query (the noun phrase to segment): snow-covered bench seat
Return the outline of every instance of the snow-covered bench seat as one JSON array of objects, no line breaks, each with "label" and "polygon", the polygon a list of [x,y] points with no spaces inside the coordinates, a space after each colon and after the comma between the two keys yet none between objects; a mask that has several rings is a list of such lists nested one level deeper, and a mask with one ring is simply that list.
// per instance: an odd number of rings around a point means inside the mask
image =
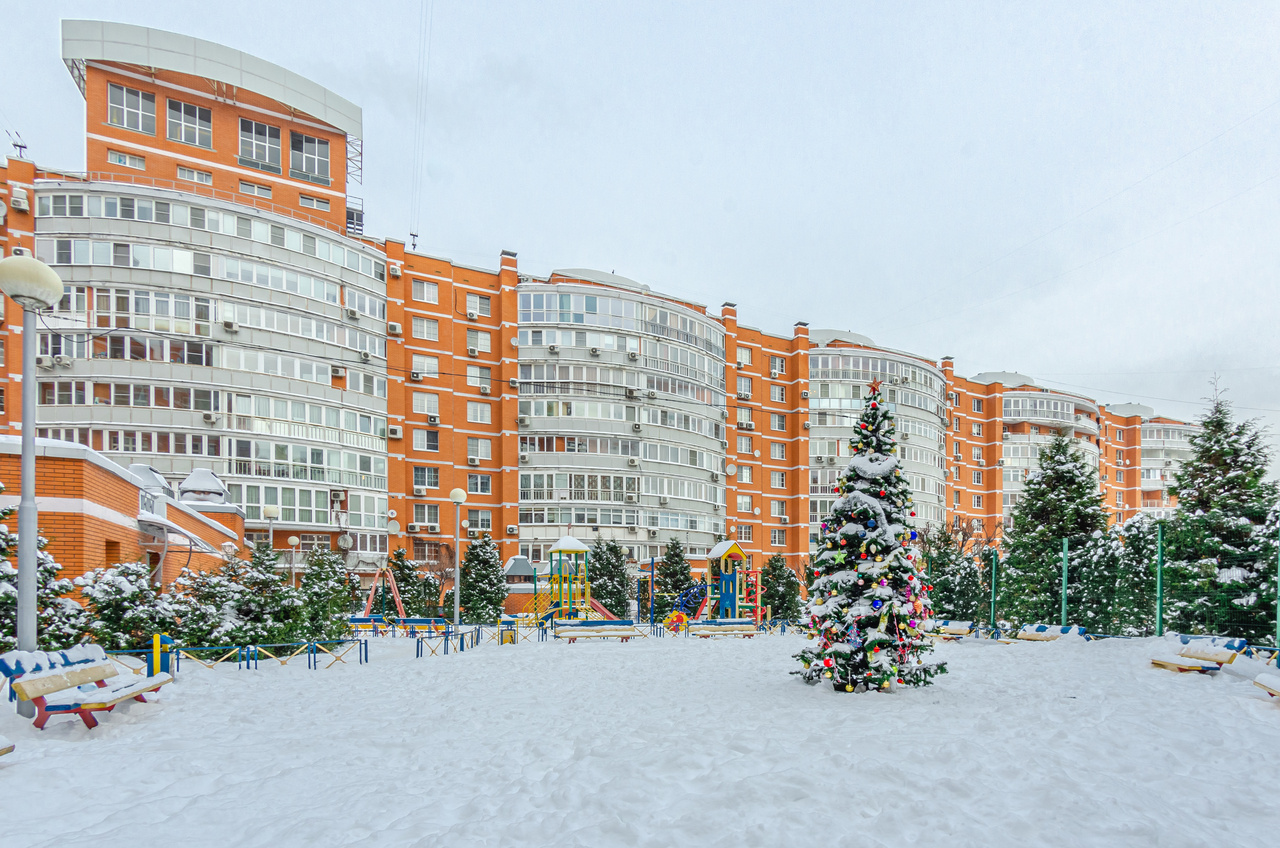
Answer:
[{"label": "snow-covered bench seat", "polygon": [[[98,724],[93,712],[112,711],[117,704],[132,699],[146,703],[145,694],[155,691],[172,680],[171,675],[163,673],[140,679],[132,675],[122,681],[106,682],[120,675],[117,667],[98,645],[82,645],[60,652],[32,652],[12,651],[0,656],[0,670],[8,680],[13,695],[22,700],[29,701],[38,709],[34,725],[41,730],[52,716],[66,714],[79,716],[88,729]],[[97,688],[87,690],[79,688],[93,683]]]},{"label": "snow-covered bench seat", "polygon": [[555,619],[553,623],[555,639],[566,639],[570,644],[578,639],[597,638],[616,638],[623,642],[641,635],[636,629],[632,620],[597,620]]},{"label": "snow-covered bench seat", "polygon": [[2,735],[0,735],[0,756],[10,753],[16,748],[15,744],[10,740]]},{"label": "snow-covered bench seat", "polygon": [[932,634],[935,638],[947,641],[959,639],[963,637],[973,635],[976,629],[976,622],[969,621],[937,620]]},{"label": "snow-covered bench seat", "polygon": [[1280,697],[1280,675],[1265,673],[1261,673],[1254,679],[1254,685],[1258,686],[1268,693],[1271,697]]},{"label": "snow-covered bench seat", "polygon": [[1016,634],[1016,639],[1028,641],[1052,641],[1070,635],[1078,635],[1082,637],[1087,637],[1085,628],[1080,626],[1056,626],[1040,624],[1029,624],[1023,626]]},{"label": "snow-covered bench seat", "polygon": [[1232,663],[1238,655],[1246,650],[1247,644],[1244,639],[1219,639],[1210,637],[1187,639],[1177,656],[1164,656],[1152,658],[1151,663],[1156,666],[1179,672],[1192,672],[1207,673],[1219,671],[1225,665]]},{"label": "snow-covered bench seat", "polygon": [[745,638],[751,638],[759,632],[757,627],[751,619],[740,618],[736,619],[716,619],[691,621],[687,626],[688,635],[703,638],[711,638],[715,636],[735,636]]}]

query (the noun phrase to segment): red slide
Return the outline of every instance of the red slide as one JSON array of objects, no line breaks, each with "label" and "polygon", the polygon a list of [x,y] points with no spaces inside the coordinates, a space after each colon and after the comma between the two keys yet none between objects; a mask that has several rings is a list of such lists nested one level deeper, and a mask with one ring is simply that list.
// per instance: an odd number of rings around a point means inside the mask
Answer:
[{"label": "red slide", "polygon": [[616,616],[611,613],[608,609],[601,604],[593,597],[590,602],[591,608],[602,615],[606,620],[618,620]]}]

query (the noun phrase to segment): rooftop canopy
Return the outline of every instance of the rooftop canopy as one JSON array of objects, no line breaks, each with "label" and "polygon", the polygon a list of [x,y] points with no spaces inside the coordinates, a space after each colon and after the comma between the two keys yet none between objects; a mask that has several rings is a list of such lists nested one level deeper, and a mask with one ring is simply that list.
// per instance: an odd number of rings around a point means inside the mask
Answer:
[{"label": "rooftop canopy", "polygon": [[558,540],[548,553],[565,553],[569,554],[588,553],[589,549],[584,543],[572,536],[566,535]]},{"label": "rooftop canopy", "polygon": [[257,93],[311,116],[357,138],[362,138],[362,109],[351,102],[313,82],[275,64],[219,44],[167,31],[120,23],[88,20],[63,20],[62,25],[62,57],[84,93],[84,63],[95,61],[123,63],[193,75]]},{"label": "rooftop canopy", "polygon": [[742,561],[746,558],[744,553],[736,541],[730,540],[726,540],[718,543],[707,553],[707,560],[720,560],[726,557],[736,561]]}]

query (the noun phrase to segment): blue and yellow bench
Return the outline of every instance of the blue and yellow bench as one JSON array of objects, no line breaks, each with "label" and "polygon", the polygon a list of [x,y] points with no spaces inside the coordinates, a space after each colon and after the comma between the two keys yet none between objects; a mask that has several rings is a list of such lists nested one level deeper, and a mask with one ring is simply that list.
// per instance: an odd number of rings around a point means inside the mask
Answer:
[{"label": "blue and yellow bench", "polygon": [[1081,626],[1057,626],[1041,624],[1028,624],[1019,629],[1016,635],[1017,640],[1030,641],[1053,641],[1066,636],[1080,636],[1086,639],[1089,638],[1085,628]]},{"label": "blue and yellow bench", "polygon": [[[101,647],[96,645],[81,645],[61,652],[33,652],[11,651],[0,657],[0,671],[8,680],[11,693],[10,697],[30,702],[38,709],[34,725],[42,730],[50,718],[59,715],[77,715],[88,728],[96,727],[98,722],[92,713],[112,710],[119,704],[130,699],[146,703],[145,694],[154,692],[173,679],[170,674],[161,672],[139,679],[132,675],[122,682],[107,683],[119,675],[118,667],[109,660]],[[83,689],[91,684],[96,688]]]}]

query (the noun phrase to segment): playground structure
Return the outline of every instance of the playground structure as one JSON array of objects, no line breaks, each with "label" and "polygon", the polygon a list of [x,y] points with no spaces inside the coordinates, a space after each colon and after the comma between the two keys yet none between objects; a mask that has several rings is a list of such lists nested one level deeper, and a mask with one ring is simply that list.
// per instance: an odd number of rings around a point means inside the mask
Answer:
[{"label": "playground structure", "polygon": [[615,616],[591,596],[589,568],[590,551],[583,542],[566,534],[548,551],[550,561],[546,591],[539,591],[539,584],[535,575],[533,598],[523,613],[540,623],[550,624],[559,619],[602,620],[615,620]]},{"label": "playground structure", "polygon": [[[736,541],[728,540],[719,543],[707,553],[707,567],[702,580],[674,597],[671,611],[661,622],[675,633],[695,622],[713,620],[734,620],[759,625],[766,613],[761,601],[762,585],[760,570],[745,568],[746,556]],[[652,624],[653,571],[655,565],[651,561],[649,578],[651,603],[650,618]],[[718,572],[713,581],[711,564],[716,563]]]}]

